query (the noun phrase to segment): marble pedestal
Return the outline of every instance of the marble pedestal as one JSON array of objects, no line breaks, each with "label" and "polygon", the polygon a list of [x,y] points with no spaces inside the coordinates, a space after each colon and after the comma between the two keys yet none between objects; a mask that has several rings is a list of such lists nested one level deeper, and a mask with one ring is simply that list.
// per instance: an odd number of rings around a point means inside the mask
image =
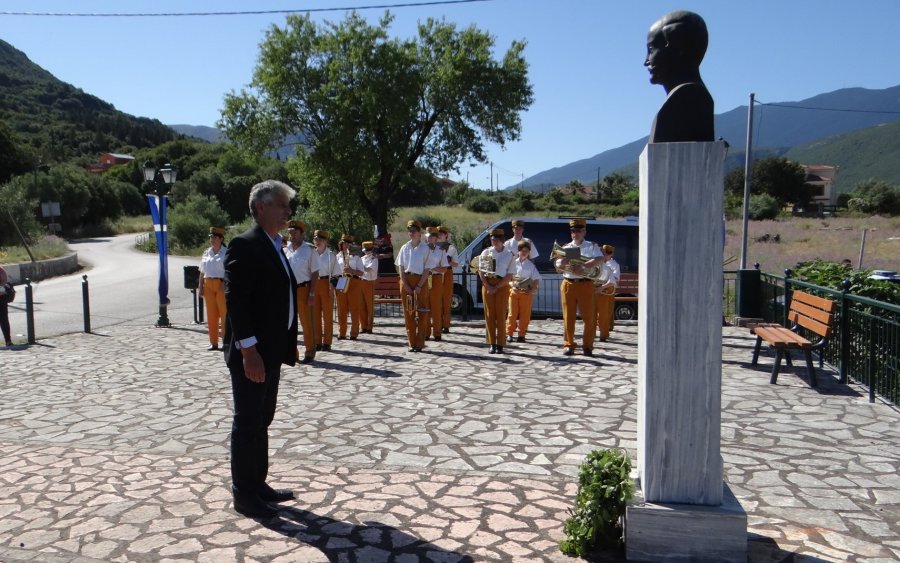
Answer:
[{"label": "marble pedestal", "polygon": [[[630,559],[652,561],[706,560],[704,553],[698,553],[697,530],[712,529],[731,535],[720,539],[723,545],[743,547],[733,560],[746,560],[746,515],[729,519],[732,524],[721,528],[724,493],[722,462],[720,453],[723,259],[724,229],[723,216],[724,142],[678,143],[648,144],[640,158],[640,240],[637,464],[639,492],[644,502],[630,506],[626,515],[626,556]],[[732,560],[717,550],[709,553],[709,560]],[[729,504],[728,514],[744,511],[736,510]]]}]

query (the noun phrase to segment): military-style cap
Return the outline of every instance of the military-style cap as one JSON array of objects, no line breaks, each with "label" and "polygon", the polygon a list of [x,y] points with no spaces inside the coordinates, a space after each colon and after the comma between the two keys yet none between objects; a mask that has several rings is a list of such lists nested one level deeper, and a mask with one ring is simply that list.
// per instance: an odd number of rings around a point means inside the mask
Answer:
[{"label": "military-style cap", "polygon": [[416,229],[421,231],[422,225],[421,227],[421,223],[417,220],[412,219],[408,221],[407,222],[406,226],[407,230],[415,228]]},{"label": "military-style cap", "polygon": [[329,237],[329,232],[326,230],[322,229],[318,229],[314,231],[314,238],[322,239],[327,240],[331,237]]},{"label": "military-style cap", "polygon": [[612,253],[615,251],[615,247],[611,245],[607,244],[600,246],[604,253]]},{"label": "military-style cap", "polygon": [[513,228],[520,227],[524,227],[526,223],[522,220],[513,220],[512,222],[512,226]]},{"label": "military-style cap", "polygon": [[520,240],[517,245],[517,249],[521,250],[521,249],[525,248],[529,250],[532,248],[530,242],[526,240]]},{"label": "military-style cap", "polygon": [[212,225],[209,229],[209,234],[219,236],[224,238],[225,234],[225,229],[221,227],[212,227]]},{"label": "military-style cap", "polygon": [[374,242],[372,241],[363,241],[362,244],[362,248],[366,250],[370,250],[374,249]]},{"label": "military-style cap", "polygon": [[505,232],[503,229],[497,228],[499,229],[493,229],[489,231],[490,237],[493,238],[505,238]]},{"label": "military-style cap", "polygon": [[429,236],[437,236],[439,231],[440,230],[436,227],[430,226],[426,228],[426,234]]},{"label": "military-style cap", "polygon": [[569,220],[569,226],[572,227],[582,227],[582,228],[586,226],[586,220],[582,218],[573,218]]},{"label": "military-style cap", "polygon": [[356,238],[352,235],[346,234],[342,234],[341,238],[341,242],[353,242]]},{"label": "military-style cap", "polygon": [[449,234],[449,232],[448,228],[443,225],[441,225],[437,227],[437,228],[440,233]]},{"label": "military-style cap", "polygon": [[298,220],[291,220],[288,224],[288,229],[297,229],[301,230],[305,232],[308,231],[308,225],[302,221]]}]

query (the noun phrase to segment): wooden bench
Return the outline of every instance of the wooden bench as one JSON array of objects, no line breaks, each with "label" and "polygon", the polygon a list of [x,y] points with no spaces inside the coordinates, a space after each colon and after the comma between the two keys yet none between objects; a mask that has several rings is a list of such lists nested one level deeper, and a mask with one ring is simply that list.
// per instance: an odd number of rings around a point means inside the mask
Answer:
[{"label": "wooden bench", "polygon": [[[752,359],[752,366],[757,364],[762,341],[776,350],[776,356],[770,380],[771,384],[776,384],[782,358],[791,366],[790,350],[802,350],[805,356],[811,387],[817,387],[816,373],[812,361],[812,351],[823,349],[832,335],[836,304],[832,301],[800,291],[794,291],[791,298],[788,319],[794,325],[789,329],[777,324],[756,324],[751,329],[751,333],[757,336]],[[820,338],[814,343],[797,333],[801,326]]]},{"label": "wooden bench", "polygon": [[615,301],[620,302],[638,302],[638,274],[632,273],[622,273],[616,289]]},{"label": "wooden bench", "polygon": [[374,290],[375,300],[375,304],[401,304],[401,293],[400,288],[399,275],[395,274],[381,274],[375,282]]}]

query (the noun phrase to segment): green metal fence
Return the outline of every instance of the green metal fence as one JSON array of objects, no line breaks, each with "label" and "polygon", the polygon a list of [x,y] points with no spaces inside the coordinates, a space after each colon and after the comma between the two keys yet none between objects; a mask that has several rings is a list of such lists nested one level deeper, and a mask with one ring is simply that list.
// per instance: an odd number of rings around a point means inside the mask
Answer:
[{"label": "green metal fence", "polygon": [[[789,327],[787,316],[791,293],[795,288],[835,301],[838,305],[833,334],[827,346],[820,353],[820,366],[824,361],[839,370],[841,384],[851,380],[869,388],[869,402],[874,402],[876,395],[895,405],[900,404],[900,306],[874,300],[849,293],[846,288],[840,291],[811,284],[791,278],[789,269],[784,276],[762,273],[762,315],[767,322],[777,322]],[[815,335],[806,334],[805,328],[798,331],[808,338]]]}]

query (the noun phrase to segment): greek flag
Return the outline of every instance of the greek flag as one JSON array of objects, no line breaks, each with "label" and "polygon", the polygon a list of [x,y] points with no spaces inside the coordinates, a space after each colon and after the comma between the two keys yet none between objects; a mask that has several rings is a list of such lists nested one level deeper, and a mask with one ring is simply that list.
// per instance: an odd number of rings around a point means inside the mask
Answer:
[{"label": "greek flag", "polygon": [[166,195],[160,196],[152,195],[148,194],[149,206],[154,227],[159,254],[159,290],[160,305],[168,305],[169,301],[167,296],[168,290],[168,269],[167,258],[168,254],[167,241],[167,221],[166,217],[167,199]]}]

